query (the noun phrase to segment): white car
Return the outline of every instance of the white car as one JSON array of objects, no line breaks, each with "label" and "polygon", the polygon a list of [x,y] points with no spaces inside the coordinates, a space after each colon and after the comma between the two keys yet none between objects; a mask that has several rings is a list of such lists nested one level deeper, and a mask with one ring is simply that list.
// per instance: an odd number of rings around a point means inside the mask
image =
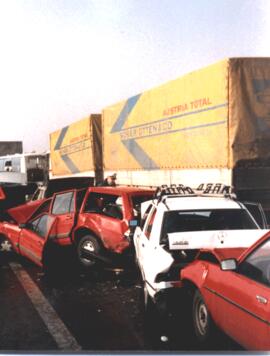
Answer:
[{"label": "white car", "polygon": [[[144,283],[145,303],[151,296],[152,301],[156,302],[160,292],[182,285],[179,277],[181,269],[194,259],[199,250],[206,248],[249,247],[268,231],[266,227],[266,221],[262,209],[258,204],[250,203],[243,204],[227,193],[227,189],[218,189],[206,190],[207,194],[205,192],[195,193],[190,188],[178,187],[160,189],[157,197],[150,201],[144,202],[141,206],[141,223],[136,228],[134,235],[134,242],[136,253],[136,259],[139,266]],[[221,192],[225,194],[211,194],[211,192]]]}]

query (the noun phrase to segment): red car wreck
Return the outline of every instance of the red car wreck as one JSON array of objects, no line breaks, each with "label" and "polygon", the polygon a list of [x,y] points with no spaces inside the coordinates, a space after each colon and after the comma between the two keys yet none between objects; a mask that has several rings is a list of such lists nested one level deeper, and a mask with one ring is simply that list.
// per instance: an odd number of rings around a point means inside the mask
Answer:
[{"label": "red car wreck", "polygon": [[95,264],[97,260],[109,262],[113,257],[128,253],[131,249],[131,240],[133,229],[132,225],[137,222],[140,203],[153,197],[153,190],[130,187],[90,187],[86,189],[75,189],[57,193],[51,198],[28,203],[8,210],[0,224],[0,250],[14,249],[14,251],[28,258],[39,265],[44,265],[44,252],[48,244],[58,246],[74,245],[81,264],[87,267]]},{"label": "red car wreck", "polygon": [[270,234],[269,232],[247,249],[233,248],[223,249],[201,250],[196,260],[183,269],[180,273],[183,284],[192,294],[192,306],[191,311],[195,335],[200,342],[210,341],[216,326],[245,348],[249,350],[270,350],[270,254]]}]

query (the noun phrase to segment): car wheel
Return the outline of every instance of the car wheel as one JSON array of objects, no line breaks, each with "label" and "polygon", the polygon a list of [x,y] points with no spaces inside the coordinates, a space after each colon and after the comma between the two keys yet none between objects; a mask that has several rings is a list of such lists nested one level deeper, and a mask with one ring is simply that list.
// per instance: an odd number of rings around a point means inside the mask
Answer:
[{"label": "car wheel", "polygon": [[86,235],[80,239],[77,249],[78,256],[80,264],[86,267],[91,267],[97,264],[97,257],[94,257],[99,255],[102,249],[98,239],[91,235]]},{"label": "car wheel", "polygon": [[208,340],[209,340],[213,330],[213,323],[207,307],[203,298],[200,292],[197,290],[194,295],[193,304],[193,323],[195,335],[197,339],[200,343],[204,343]]},{"label": "car wheel", "polygon": [[2,235],[0,237],[0,252],[12,252],[13,250],[12,244],[11,243],[7,238],[6,236]]}]

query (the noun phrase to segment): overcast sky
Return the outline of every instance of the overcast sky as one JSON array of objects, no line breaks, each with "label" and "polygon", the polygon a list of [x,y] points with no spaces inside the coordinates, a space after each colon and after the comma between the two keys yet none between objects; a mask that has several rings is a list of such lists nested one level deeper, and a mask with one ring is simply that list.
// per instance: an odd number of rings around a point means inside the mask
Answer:
[{"label": "overcast sky", "polygon": [[1,121],[0,140],[23,140],[25,152],[49,150],[49,133],[80,119],[91,113],[101,112],[102,108],[122,100],[194,70],[228,57],[259,56],[270,56],[269,42],[270,34],[270,1],[265,0],[62,0],[0,0],[0,95],[0,113]]}]

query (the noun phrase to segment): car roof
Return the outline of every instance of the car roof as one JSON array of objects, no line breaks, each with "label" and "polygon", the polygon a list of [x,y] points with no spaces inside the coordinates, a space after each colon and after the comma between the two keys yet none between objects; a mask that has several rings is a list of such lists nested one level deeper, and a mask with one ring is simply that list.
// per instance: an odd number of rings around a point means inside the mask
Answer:
[{"label": "car roof", "polygon": [[203,209],[201,210],[214,209],[242,209],[242,205],[238,202],[230,198],[222,197],[197,196],[189,197],[183,197],[185,196],[178,197],[172,196],[166,199],[166,206],[171,210],[198,210]]},{"label": "car roof", "polygon": [[121,186],[109,187],[111,186],[101,186],[99,187],[89,187],[88,190],[89,191],[101,193],[114,194],[118,194],[125,193],[129,194],[140,193],[145,193],[150,195],[154,194],[155,190],[154,189],[137,187]]}]

